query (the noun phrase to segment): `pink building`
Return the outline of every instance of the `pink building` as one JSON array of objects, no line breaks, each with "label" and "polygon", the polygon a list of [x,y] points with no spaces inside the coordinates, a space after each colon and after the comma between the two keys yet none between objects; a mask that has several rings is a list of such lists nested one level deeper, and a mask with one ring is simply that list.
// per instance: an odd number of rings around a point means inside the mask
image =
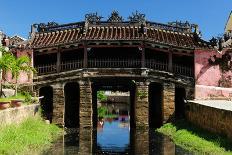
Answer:
[{"label": "pink building", "polygon": [[[227,23],[225,27],[225,32],[223,37],[221,38],[219,46],[211,50],[196,49],[194,58],[195,64],[195,98],[198,99],[206,99],[213,98],[217,99],[222,98],[232,98],[232,13],[231,13],[228,19]],[[222,48],[224,49],[219,49]]]}]

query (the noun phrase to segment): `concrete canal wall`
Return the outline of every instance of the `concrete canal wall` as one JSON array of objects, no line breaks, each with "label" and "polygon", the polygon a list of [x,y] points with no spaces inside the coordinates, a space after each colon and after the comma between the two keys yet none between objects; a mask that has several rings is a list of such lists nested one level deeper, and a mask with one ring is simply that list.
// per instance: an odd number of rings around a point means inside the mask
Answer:
[{"label": "concrete canal wall", "polygon": [[211,132],[216,133],[227,136],[230,139],[232,139],[232,102],[230,101],[217,100],[219,101],[208,100],[210,101],[190,101],[187,106],[186,111],[186,116],[187,120],[196,125],[206,130]]},{"label": "concrete canal wall", "polygon": [[38,111],[39,104],[32,104],[34,105],[23,106],[14,108],[10,108],[3,110],[0,111],[0,125],[6,124],[19,123],[27,118],[31,116],[34,116]]}]

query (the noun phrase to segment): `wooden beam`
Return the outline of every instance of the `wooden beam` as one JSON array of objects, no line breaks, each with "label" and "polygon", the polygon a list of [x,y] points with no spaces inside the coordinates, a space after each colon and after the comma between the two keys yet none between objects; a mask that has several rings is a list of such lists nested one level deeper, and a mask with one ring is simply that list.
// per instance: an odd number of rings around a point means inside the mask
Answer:
[{"label": "wooden beam", "polygon": [[168,64],[168,70],[169,72],[173,72],[173,55],[171,50],[168,54],[168,59],[169,57]]},{"label": "wooden beam", "polygon": [[88,68],[88,53],[86,44],[84,44],[84,58],[82,59],[84,59],[83,63],[83,67],[86,68]]},{"label": "wooden beam", "polygon": [[61,59],[60,48],[58,48],[57,55],[57,60],[56,69],[57,73],[59,73],[61,69]]},{"label": "wooden beam", "polygon": [[145,68],[145,48],[143,47],[142,46],[141,53],[142,51],[141,56],[141,67],[144,68]]}]

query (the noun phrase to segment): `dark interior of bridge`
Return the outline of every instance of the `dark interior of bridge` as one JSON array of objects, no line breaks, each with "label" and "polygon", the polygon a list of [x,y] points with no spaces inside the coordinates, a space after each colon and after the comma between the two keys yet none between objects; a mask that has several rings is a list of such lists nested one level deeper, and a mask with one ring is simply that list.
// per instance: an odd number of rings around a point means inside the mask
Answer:
[{"label": "dark interior of bridge", "polygon": [[157,51],[157,50],[146,49],[145,52],[145,56],[147,60],[154,60],[158,62],[166,62],[167,64],[168,60],[168,53],[166,52]]},{"label": "dark interior of bridge", "polygon": [[180,87],[175,87],[175,115],[176,119],[180,119],[184,118],[185,108],[186,92],[184,88]]},{"label": "dark interior of bridge", "polygon": [[45,87],[40,88],[39,92],[39,96],[43,96],[43,97],[40,102],[41,102],[42,115],[44,119],[49,120],[52,124],[52,120],[53,106],[53,88],[49,86],[45,86]]},{"label": "dark interior of bridge", "polygon": [[77,49],[73,50],[65,51],[61,52],[61,62],[69,62],[79,60],[83,60],[84,55],[83,50],[84,49]]},{"label": "dark interior of bridge", "polygon": [[88,53],[88,59],[105,59],[109,58],[114,59],[136,59],[140,60],[141,58],[141,54],[138,48],[121,48],[117,47],[119,48],[91,48],[91,49]]},{"label": "dark interior of bridge", "polygon": [[163,95],[163,87],[161,83],[156,83],[152,82],[154,83],[150,83],[149,88],[149,127],[152,128],[157,128],[162,126],[163,122],[162,113],[163,109],[162,105]]},{"label": "dark interior of bridge", "polygon": [[67,83],[64,88],[65,98],[65,115],[64,117],[65,127],[70,128],[79,128],[79,113],[80,95],[79,84],[76,82],[69,82],[71,83]]},{"label": "dark interior of bridge", "polygon": [[56,64],[57,60],[57,54],[55,53],[48,53],[50,54],[46,54],[36,55],[34,57],[34,66],[39,66],[52,64]]}]

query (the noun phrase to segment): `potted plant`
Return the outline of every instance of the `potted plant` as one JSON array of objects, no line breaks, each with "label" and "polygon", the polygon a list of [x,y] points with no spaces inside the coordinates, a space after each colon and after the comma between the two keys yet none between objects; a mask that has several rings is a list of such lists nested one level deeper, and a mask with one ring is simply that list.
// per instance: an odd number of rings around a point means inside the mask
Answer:
[{"label": "potted plant", "polygon": [[22,99],[12,99],[11,102],[11,107],[20,107],[22,105],[23,101]]},{"label": "potted plant", "polygon": [[2,110],[6,109],[10,107],[10,102],[8,101],[0,101],[0,110]]}]

